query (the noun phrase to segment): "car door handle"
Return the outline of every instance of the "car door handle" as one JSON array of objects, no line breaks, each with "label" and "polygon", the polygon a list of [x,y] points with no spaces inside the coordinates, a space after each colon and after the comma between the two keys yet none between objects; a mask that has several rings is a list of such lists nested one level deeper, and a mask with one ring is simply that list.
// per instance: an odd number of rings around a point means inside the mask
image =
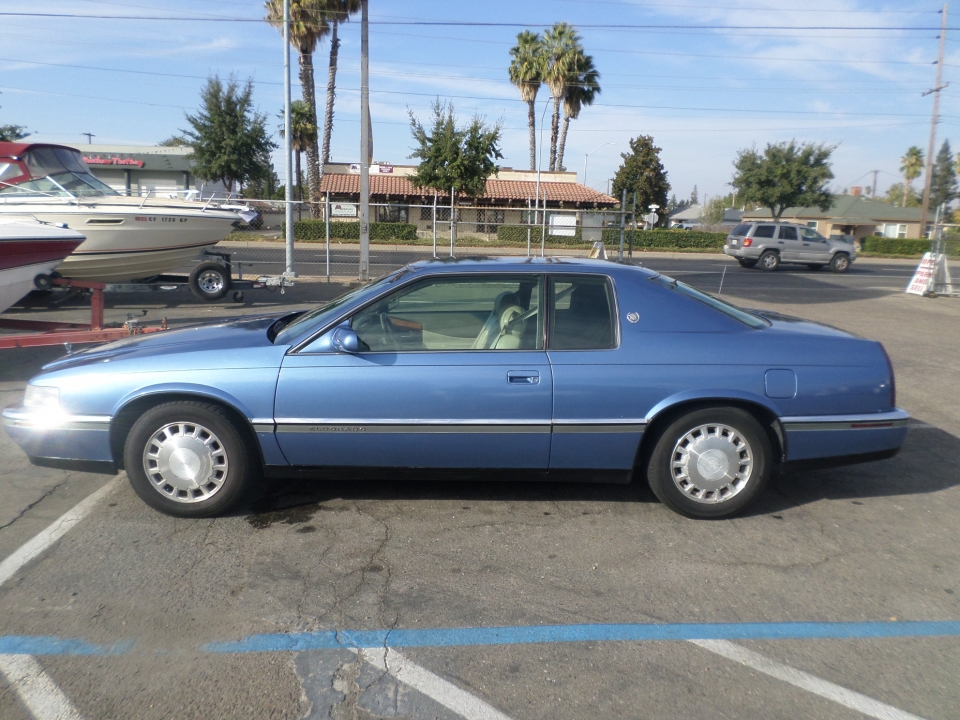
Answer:
[{"label": "car door handle", "polygon": [[509,371],[507,374],[508,383],[515,384],[538,384],[540,379],[539,372],[535,371]]},{"label": "car door handle", "polygon": [[785,241],[778,241],[779,244],[785,244]]}]

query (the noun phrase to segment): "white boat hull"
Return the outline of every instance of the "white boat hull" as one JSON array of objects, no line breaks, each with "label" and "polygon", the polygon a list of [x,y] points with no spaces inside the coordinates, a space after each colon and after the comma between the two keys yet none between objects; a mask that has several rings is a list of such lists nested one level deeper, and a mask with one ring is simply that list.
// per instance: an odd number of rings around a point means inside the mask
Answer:
[{"label": "white boat hull", "polygon": [[4,312],[22,298],[34,289],[34,280],[37,275],[51,273],[59,261],[54,261],[0,270],[0,313]]},{"label": "white boat hull", "polygon": [[0,204],[0,214],[28,214],[44,222],[62,224],[85,235],[87,240],[56,269],[63,277],[106,282],[128,282],[164,273],[189,264],[200,256],[203,249],[212,246],[227,235],[240,217],[235,212],[207,208],[199,203],[170,201],[162,204],[142,204],[139,198],[121,198],[100,201],[75,203],[25,199],[19,202]]}]

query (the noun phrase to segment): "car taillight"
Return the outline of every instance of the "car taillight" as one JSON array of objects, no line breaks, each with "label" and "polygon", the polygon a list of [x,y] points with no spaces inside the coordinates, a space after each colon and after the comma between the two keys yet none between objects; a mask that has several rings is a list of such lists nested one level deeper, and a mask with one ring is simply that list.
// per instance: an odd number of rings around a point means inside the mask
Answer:
[{"label": "car taillight", "polygon": [[891,359],[882,344],[880,344],[881,349],[887,363],[890,381],[890,407],[896,407],[896,387],[894,370]]},{"label": "car taillight", "polygon": [[743,241],[743,246],[746,247],[750,247],[752,244],[752,239],[750,238],[745,238]]}]

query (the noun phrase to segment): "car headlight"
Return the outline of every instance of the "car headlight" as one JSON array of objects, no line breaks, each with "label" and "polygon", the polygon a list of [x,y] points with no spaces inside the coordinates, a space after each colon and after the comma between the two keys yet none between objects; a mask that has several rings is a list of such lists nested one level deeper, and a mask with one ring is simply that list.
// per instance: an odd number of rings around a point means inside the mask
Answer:
[{"label": "car headlight", "polygon": [[27,408],[42,409],[55,409],[59,408],[59,388],[55,387],[28,385],[25,394],[23,402],[23,407]]}]

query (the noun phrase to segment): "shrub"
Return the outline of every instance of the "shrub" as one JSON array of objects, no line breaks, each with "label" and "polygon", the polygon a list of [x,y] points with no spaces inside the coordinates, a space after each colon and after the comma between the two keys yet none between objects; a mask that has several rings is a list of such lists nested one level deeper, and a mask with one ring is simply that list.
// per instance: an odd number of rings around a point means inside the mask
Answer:
[{"label": "shrub", "polygon": [[[691,249],[718,250],[723,247],[727,236],[725,233],[717,233],[689,230],[654,229],[636,231],[633,248],[679,249]],[[617,242],[619,242],[619,234],[617,234]]]},{"label": "shrub", "polygon": [[925,253],[930,250],[931,243],[930,239],[898,238],[890,238],[875,236],[864,237],[861,241],[861,251],[895,255],[912,255]]},{"label": "shrub", "polygon": [[[400,223],[383,223],[375,222],[370,224],[370,239],[380,241],[385,240],[412,241],[417,239],[416,226],[412,224]],[[313,242],[326,240],[325,221],[320,219],[295,221],[294,228],[294,234],[295,240]],[[330,223],[330,233],[331,239],[337,239],[358,240],[360,235],[359,230],[359,222],[339,221],[332,221]],[[282,233],[285,233],[285,224],[282,228]]]}]

